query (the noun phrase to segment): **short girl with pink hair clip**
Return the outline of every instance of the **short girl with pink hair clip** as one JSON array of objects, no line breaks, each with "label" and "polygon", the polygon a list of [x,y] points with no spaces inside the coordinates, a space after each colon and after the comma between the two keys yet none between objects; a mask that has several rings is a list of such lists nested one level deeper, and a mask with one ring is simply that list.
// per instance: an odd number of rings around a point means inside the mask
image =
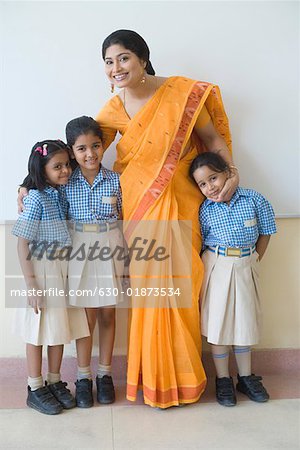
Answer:
[{"label": "short girl with pink hair clip", "polygon": [[[61,140],[45,140],[34,145],[32,149],[28,164],[28,174],[22,185],[30,191],[24,199],[24,208],[11,232],[18,237],[18,252],[20,264],[25,279],[28,297],[27,307],[18,307],[15,325],[16,332],[26,341],[26,349],[28,372],[28,388],[27,405],[43,413],[52,415],[60,413],[64,409],[69,409],[76,406],[76,401],[67,388],[67,384],[61,381],[60,370],[64,345],[74,339],[78,342],[90,339],[89,329],[84,308],[69,308],[65,295],[54,297],[50,294],[52,288],[61,293],[66,292],[67,261],[55,258],[52,252],[72,244],[66,222],[67,205],[63,203],[58,187],[66,184],[72,172],[69,159],[68,147]],[[44,385],[42,375],[42,351],[43,345],[47,345],[48,365],[47,383]],[[46,244],[45,251],[42,251],[42,245]],[[38,295],[42,292],[43,296]]]}]

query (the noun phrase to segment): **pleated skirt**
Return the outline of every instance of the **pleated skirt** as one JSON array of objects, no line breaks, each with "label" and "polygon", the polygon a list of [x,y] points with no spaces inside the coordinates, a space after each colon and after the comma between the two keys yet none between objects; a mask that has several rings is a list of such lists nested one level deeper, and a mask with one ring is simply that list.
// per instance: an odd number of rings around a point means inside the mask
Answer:
[{"label": "pleated skirt", "polygon": [[44,256],[42,260],[32,259],[38,287],[44,294],[42,298],[42,309],[36,314],[31,306],[27,306],[27,300],[15,311],[15,320],[13,326],[13,332],[18,335],[27,343],[35,345],[58,345],[70,343],[72,340],[88,336],[90,335],[85,309],[71,307],[68,302],[67,289],[67,262],[57,260],[51,261]]},{"label": "pleated skirt", "polygon": [[[124,272],[124,260],[120,258],[121,253],[117,252],[111,257],[109,257],[117,246],[124,249],[124,244],[123,235],[118,227],[108,231],[99,233],[74,231],[72,237],[73,252],[82,249],[76,258],[72,258],[69,262],[68,270],[69,290],[69,300],[71,305],[85,307],[104,307],[113,306],[120,302],[124,299],[122,285],[122,279]],[[108,248],[107,252],[101,253],[102,248]],[[95,249],[92,255],[89,253],[91,249]]]},{"label": "pleated skirt", "polygon": [[201,325],[202,335],[206,336],[208,342],[217,345],[253,345],[258,343],[260,335],[261,325],[261,308],[259,278],[259,267],[258,254],[255,252],[249,256],[243,257],[228,257],[216,254],[206,249],[202,256],[205,269],[205,273],[204,280],[201,292]]}]

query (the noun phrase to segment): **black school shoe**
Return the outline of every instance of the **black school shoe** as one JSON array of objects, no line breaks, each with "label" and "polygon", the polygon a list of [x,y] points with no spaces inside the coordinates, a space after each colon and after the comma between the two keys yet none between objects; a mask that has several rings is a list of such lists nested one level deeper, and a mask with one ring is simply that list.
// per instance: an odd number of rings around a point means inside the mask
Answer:
[{"label": "black school shoe", "polygon": [[236,398],[233,381],[232,377],[224,377],[220,378],[216,377],[216,398],[219,404],[223,405],[228,407],[237,405],[236,404]]},{"label": "black school shoe", "polygon": [[248,396],[252,400],[258,402],[265,402],[269,400],[269,395],[261,382],[262,378],[261,376],[257,376],[253,374],[247,376],[241,376],[237,375],[238,381],[236,387],[238,391]]},{"label": "black school shoe", "polygon": [[76,405],[76,401],[68,388],[67,390],[67,383],[65,382],[59,381],[59,382],[52,384],[46,384],[53,395],[59,402],[63,407],[65,409],[70,409],[75,407]]},{"label": "black school shoe", "polygon": [[63,409],[62,405],[58,401],[49,390],[48,386],[44,386],[36,390],[32,391],[30,387],[28,386],[27,406],[36,410],[42,413],[50,415],[55,415],[61,413]]},{"label": "black school shoe", "polygon": [[115,400],[115,392],[112,377],[107,375],[105,375],[100,378],[98,376],[96,377],[97,393],[97,401],[102,404],[109,404],[114,402]]},{"label": "black school shoe", "polygon": [[86,408],[92,407],[94,403],[92,390],[93,388],[91,379],[81,379],[83,380],[78,380],[75,382],[76,390],[75,396],[77,407]]}]

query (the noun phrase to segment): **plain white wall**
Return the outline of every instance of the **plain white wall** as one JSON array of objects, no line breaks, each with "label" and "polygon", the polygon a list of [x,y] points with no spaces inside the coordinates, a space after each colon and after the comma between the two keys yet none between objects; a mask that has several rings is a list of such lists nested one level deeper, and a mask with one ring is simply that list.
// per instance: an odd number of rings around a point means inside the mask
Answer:
[{"label": "plain white wall", "polygon": [[[86,114],[95,115],[106,100],[110,98],[109,84],[104,75],[100,51],[102,41],[112,31],[119,28],[133,29],[142,34],[150,46],[153,65],[160,76],[184,75],[197,79],[210,81],[220,85],[232,129],[235,160],[240,169],[243,184],[255,187],[271,199],[278,213],[297,213],[298,147],[297,121],[298,85],[298,3],[294,2],[112,2],[0,2],[1,98],[0,102],[1,188],[1,218],[10,219],[16,217],[15,202],[16,186],[24,176],[31,146],[37,139],[63,137],[65,122],[78,115]],[[299,255],[295,241],[299,220],[280,220],[278,233],[273,239],[263,264],[265,331],[261,344],[262,348],[280,348],[299,347],[299,284],[298,279]],[[24,356],[24,346],[21,340],[11,334],[12,309],[5,308],[4,281],[5,267],[4,252],[1,253],[0,264],[0,356]],[[115,353],[124,353],[126,349],[126,310],[119,310]],[[112,165],[113,153],[110,149],[105,158],[108,166]],[[0,230],[0,246],[4,247],[4,226]],[[67,345],[66,354],[74,354],[74,348]]]},{"label": "plain white wall", "polygon": [[[1,19],[2,80],[1,143],[3,154],[1,168],[2,198],[1,219],[14,219],[16,215],[15,199],[17,185],[24,177],[31,147],[39,139],[64,137],[64,125],[74,117],[85,114],[94,116],[110,97],[109,84],[104,75],[100,49],[103,39],[111,32],[120,28],[133,29],[143,35],[150,47],[152,63],[158,74],[163,76],[180,75],[216,83],[220,86],[227,113],[230,119],[233,138],[234,158],[241,172],[241,184],[257,189],[270,199],[278,215],[299,215],[299,145],[298,126],[299,60],[298,19],[299,5],[295,2],[172,2],[14,2],[0,2]],[[110,149],[105,157],[106,166],[111,167],[115,152]]]}]

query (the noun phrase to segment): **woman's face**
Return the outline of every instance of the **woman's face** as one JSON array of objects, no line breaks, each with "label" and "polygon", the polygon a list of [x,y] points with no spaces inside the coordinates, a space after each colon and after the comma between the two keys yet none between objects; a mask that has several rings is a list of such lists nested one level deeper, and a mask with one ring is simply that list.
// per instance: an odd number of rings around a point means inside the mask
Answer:
[{"label": "woman's face", "polygon": [[144,75],[145,63],[136,56],[138,55],[118,44],[110,46],[106,51],[105,58],[105,72],[110,81],[119,88],[127,88],[125,87],[133,88],[140,85],[141,80]]}]

